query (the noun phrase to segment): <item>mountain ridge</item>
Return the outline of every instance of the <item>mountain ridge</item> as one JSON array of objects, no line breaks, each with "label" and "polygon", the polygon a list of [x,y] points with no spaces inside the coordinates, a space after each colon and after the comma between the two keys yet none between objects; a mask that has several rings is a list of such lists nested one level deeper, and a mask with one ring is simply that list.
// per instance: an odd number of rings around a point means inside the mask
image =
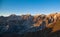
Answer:
[{"label": "mountain ridge", "polygon": [[13,15],[7,16],[9,17],[0,16],[0,34],[8,33],[9,34],[13,34],[14,33],[19,34],[23,34],[31,32],[36,32],[44,30],[45,32],[45,28],[49,28],[47,29],[52,28],[52,32],[51,30],[52,33],[60,30],[60,29],[56,27],[60,26],[59,24],[60,24],[59,22],[60,18],[60,14],[59,13],[55,13],[53,14],[45,15],[43,14],[35,16],[29,15],[20,15],[22,16]]}]

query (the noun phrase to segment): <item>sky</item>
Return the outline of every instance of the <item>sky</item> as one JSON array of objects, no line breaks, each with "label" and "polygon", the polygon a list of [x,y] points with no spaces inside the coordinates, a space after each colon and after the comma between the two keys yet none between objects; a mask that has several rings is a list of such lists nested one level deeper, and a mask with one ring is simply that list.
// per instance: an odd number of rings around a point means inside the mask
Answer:
[{"label": "sky", "polygon": [[7,16],[13,14],[19,15],[26,14],[33,14],[31,15],[38,14],[47,14],[56,12],[60,12],[60,0],[0,0],[0,16]]}]

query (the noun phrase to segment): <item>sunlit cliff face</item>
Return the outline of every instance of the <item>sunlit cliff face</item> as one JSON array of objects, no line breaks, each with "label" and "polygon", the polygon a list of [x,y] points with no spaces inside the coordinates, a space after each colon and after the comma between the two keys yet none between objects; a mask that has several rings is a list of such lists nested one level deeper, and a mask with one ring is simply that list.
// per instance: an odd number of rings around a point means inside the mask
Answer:
[{"label": "sunlit cliff face", "polygon": [[[55,14],[50,14],[45,17],[46,27],[51,28],[55,26],[54,25],[58,26],[57,25],[56,23],[60,20],[60,13],[53,13]],[[39,19],[41,20],[39,20],[34,24],[35,28],[37,25],[38,27],[41,26],[41,25],[44,20],[42,20],[41,17]],[[39,16],[35,17],[35,21],[34,19],[35,22],[36,20],[38,17]],[[56,29],[55,28],[52,29],[54,30],[55,29],[56,32]],[[58,30],[60,30],[59,27]],[[53,25],[53,26],[52,27],[52,25]]]}]

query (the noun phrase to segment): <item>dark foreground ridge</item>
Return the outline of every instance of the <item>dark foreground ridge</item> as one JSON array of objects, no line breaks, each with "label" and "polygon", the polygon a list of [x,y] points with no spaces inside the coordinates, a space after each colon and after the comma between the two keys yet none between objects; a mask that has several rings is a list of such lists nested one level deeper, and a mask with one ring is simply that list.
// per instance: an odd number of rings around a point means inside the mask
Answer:
[{"label": "dark foreground ridge", "polygon": [[13,15],[7,16],[9,17],[0,16],[0,37],[60,37],[60,13],[53,13],[55,14],[43,15],[45,14],[37,15],[33,15],[35,16],[29,15],[20,15],[22,16]]}]

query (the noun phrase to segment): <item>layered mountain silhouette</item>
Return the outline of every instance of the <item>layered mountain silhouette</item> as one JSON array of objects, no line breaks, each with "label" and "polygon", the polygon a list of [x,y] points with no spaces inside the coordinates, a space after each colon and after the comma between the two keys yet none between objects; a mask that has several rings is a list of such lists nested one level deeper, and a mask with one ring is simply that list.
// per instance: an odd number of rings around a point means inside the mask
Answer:
[{"label": "layered mountain silhouette", "polygon": [[2,16],[0,16],[0,37],[60,37],[59,34],[60,36],[60,13],[52,13],[54,14],[44,15],[46,14],[34,15],[33,16],[29,14],[30,15],[23,15],[19,16],[14,14],[11,15],[6,17]]}]

